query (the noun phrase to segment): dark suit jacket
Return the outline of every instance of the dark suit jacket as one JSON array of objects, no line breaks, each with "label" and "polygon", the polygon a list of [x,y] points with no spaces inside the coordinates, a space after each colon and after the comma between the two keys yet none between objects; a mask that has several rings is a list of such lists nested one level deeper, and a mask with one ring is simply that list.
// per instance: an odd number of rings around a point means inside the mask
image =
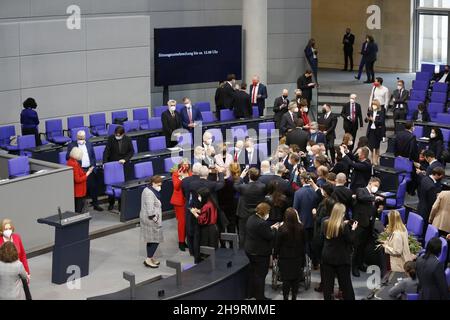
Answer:
[{"label": "dark suit jacket", "polygon": [[364,49],[365,45],[363,43],[363,49],[362,53],[364,57],[366,62],[373,62],[377,60],[377,56],[378,48],[377,44],[374,42],[369,42],[367,46],[364,51]]},{"label": "dark suit jacket", "polygon": [[[267,99],[268,95],[266,86],[264,84],[260,83],[259,82],[258,92],[255,94],[260,95],[262,96],[256,100],[258,102],[256,103],[260,109],[265,107],[265,99]],[[251,84],[249,88],[249,95],[251,96],[253,88],[253,84]]]},{"label": "dark suit jacket", "polygon": [[311,229],[314,227],[314,223],[313,219],[312,210],[318,206],[319,199],[316,193],[311,186],[303,186],[295,192],[294,197],[293,207],[298,211],[301,221],[304,225],[305,229]]},{"label": "dark suit jacket", "polygon": [[353,194],[352,190],[344,186],[336,186],[332,195],[331,194],[332,198],[346,206],[347,210],[352,209],[353,205],[353,197],[352,199]]},{"label": "dark suit jacket", "polygon": [[[181,109],[180,114],[181,119],[182,123],[182,126],[186,129],[191,129],[193,128],[189,128],[189,117],[187,111],[187,107],[185,106]],[[194,122],[203,120],[201,112],[196,106],[192,106],[192,121]]]},{"label": "dark suit jacket", "polygon": [[445,300],[449,299],[449,295],[448,286],[445,275],[444,267],[442,263],[440,263],[436,256],[431,255],[426,259],[425,256],[421,256],[417,259],[416,264],[416,271],[419,282],[419,288],[418,286],[420,300]]},{"label": "dark suit jacket", "polygon": [[[444,76],[445,72],[446,71],[442,71],[437,74],[436,73],[433,79],[436,81],[438,81]],[[446,80],[445,78],[445,83],[450,83],[450,71],[447,75]]]},{"label": "dark suit jacket", "polygon": [[337,123],[337,116],[332,113],[331,112],[327,119],[325,119],[325,114],[324,114],[318,119],[318,123],[324,127],[326,131],[326,137],[327,141],[331,141],[335,139],[336,137],[335,131]]},{"label": "dark suit jacket", "polygon": [[128,136],[124,135],[122,139],[122,152],[119,151],[119,143],[116,139],[114,134],[108,137],[106,146],[103,155],[103,163],[118,161],[122,159],[129,161],[134,154],[134,150],[131,139]]},{"label": "dark suit jacket", "polygon": [[310,133],[309,136],[309,140],[311,140],[315,142],[316,144],[321,143],[326,143],[326,138],[324,133],[318,131],[317,133],[313,134]]},{"label": "dark suit jacket", "polygon": [[[90,166],[95,168],[96,164],[96,159],[94,150],[92,145],[90,142],[86,141],[86,147],[88,152],[90,164]],[[75,142],[68,143],[67,148],[66,159],[67,161],[70,157],[70,153],[71,151],[74,147],[78,147],[78,144],[76,140]],[[133,149],[133,153],[134,155],[134,151]]]},{"label": "dark suit jacket", "polygon": [[[425,122],[430,122],[431,120],[431,118],[427,110],[424,110],[422,114],[422,121]],[[417,121],[419,112],[418,110],[415,110],[413,113],[412,119],[413,121]]]},{"label": "dark suit jacket", "polygon": [[278,185],[283,194],[285,194],[287,198],[292,198],[293,194],[291,186],[288,180],[284,179],[278,175],[274,175],[270,174],[272,175],[261,175],[258,180],[259,182],[263,183],[266,187],[268,186],[270,182],[275,181]]},{"label": "dark suit jacket", "polygon": [[296,126],[295,122],[298,117],[298,115],[294,113],[293,114],[294,122],[292,119],[290,112],[287,112],[282,116],[280,126],[280,131],[281,135],[286,135],[289,129],[294,129],[297,127]]},{"label": "dark suit jacket", "polygon": [[347,34],[348,33],[344,34],[342,44],[343,42],[344,48],[344,50],[351,51],[353,50],[354,40],[355,42],[355,36],[351,33],[347,35]]},{"label": "dark suit jacket", "polygon": [[308,84],[313,83],[313,81],[312,77],[308,77],[308,78],[304,75],[303,75],[297,79],[297,88],[302,90],[302,96],[309,101],[312,99],[312,87],[308,86]]},{"label": "dark suit jacket", "polygon": [[432,170],[437,167],[441,167],[444,168],[443,164],[437,160],[435,161],[428,166],[426,170],[426,176],[428,176],[432,174]]},{"label": "dark suit jacket", "polygon": [[[295,262],[296,260],[299,266],[304,266],[305,254],[305,237],[303,227],[304,226],[300,225],[299,233],[295,239],[291,239],[289,236],[289,232],[286,226],[281,226],[276,234],[276,237],[274,251],[274,256],[281,260],[285,259],[286,263],[286,267],[284,271],[288,271],[288,273],[293,275],[291,277],[295,278],[298,277],[298,268],[291,268],[289,266],[292,264],[296,264]],[[286,276],[286,272],[284,272],[283,276]]]},{"label": "dark suit jacket", "polygon": [[[200,205],[198,201],[198,191],[203,188],[209,189],[209,190],[216,201],[218,201],[217,192],[223,188],[225,184],[224,179],[224,174],[219,172],[218,177],[218,181],[214,181],[206,179],[199,178],[194,180],[190,182],[190,186],[189,188],[192,198],[192,203],[191,207],[199,208]],[[185,198],[189,200],[189,197]]]},{"label": "dark suit jacket", "polygon": [[223,88],[223,84],[217,88],[215,94],[215,101],[216,111],[219,110],[223,109],[224,104],[223,97],[224,99]]},{"label": "dark suit jacket", "polygon": [[306,152],[306,147],[309,140],[309,136],[308,132],[300,128],[296,128],[292,130],[293,131],[287,133],[286,138],[286,145],[297,144],[301,151]]},{"label": "dark suit jacket", "polygon": [[433,151],[435,153],[436,159],[441,160],[442,154],[442,153],[444,150],[444,142],[442,139],[434,138],[432,139],[430,139],[428,145],[428,149]]},{"label": "dark suit jacket", "polygon": [[258,204],[264,200],[265,196],[265,192],[266,186],[262,183],[258,181],[245,184],[241,182],[234,183],[234,189],[240,193],[239,201],[237,211],[237,216],[241,218],[247,218],[255,213],[255,209]]},{"label": "dark suit jacket", "polygon": [[232,87],[228,82],[225,82],[221,91],[221,93],[223,96],[223,106],[225,109],[229,109],[231,110],[233,106],[233,100],[235,91]]},{"label": "dark suit jacket", "polygon": [[249,216],[246,226],[245,237],[245,252],[251,255],[264,256],[270,256],[272,252],[272,245],[275,233],[275,231],[271,229],[268,223],[264,220],[259,217],[255,214]]},{"label": "dark suit jacket", "polygon": [[408,108],[407,101],[409,97],[409,91],[405,89],[402,90],[401,97],[400,95],[400,91],[397,89],[395,89],[392,94],[392,99],[396,99],[392,103],[394,107],[395,108],[399,108],[403,107],[403,108],[407,114],[408,111]]},{"label": "dark suit jacket", "polygon": [[249,94],[243,90],[239,90],[234,93],[233,97],[233,101],[232,103],[234,114],[237,119],[242,118],[251,118],[252,116],[252,109],[251,98]]},{"label": "dark suit jacket", "polygon": [[358,188],[356,191],[356,200],[354,204],[352,212],[353,214],[352,218],[358,222],[358,226],[366,228],[370,226],[370,221],[373,220],[376,214],[375,200],[375,196],[368,191],[367,187],[362,188]]},{"label": "dark suit jacket", "polygon": [[344,120],[343,124],[345,132],[352,132],[354,128],[356,132],[358,126],[363,128],[363,120],[362,115],[361,106],[359,103],[355,103],[355,120],[354,124],[350,119],[349,121],[348,117],[352,118],[351,106],[350,102],[348,102],[342,107],[341,116],[342,116]]},{"label": "dark suit jacket", "polygon": [[356,190],[358,188],[362,188],[366,187],[371,177],[372,173],[372,166],[371,162],[367,158],[364,162],[359,161],[355,161],[351,160],[349,156],[345,155],[342,161],[346,161],[349,165],[349,166],[353,168],[353,172],[351,178],[351,184],[350,186],[352,190]]},{"label": "dark suit jacket", "polygon": [[166,143],[168,148],[169,147],[171,140],[172,133],[177,129],[182,128],[182,122],[180,114],[176,111],[174,112],[175,116],[175,125],[171,125],[171,118],[172,118],[171,114],[169,110],[166,110],[161,114],[162,130],[163,133],[166,138]]},{"label": "dark suit jacket", "polygon": [[[375,122],[375,127],[376,127],[375,131],[375,135],[377,139],[381,140],[383,137],[385,133],[385,115],[383,111],[378,111],[376,117],[373,121],[368,121],[368,123],[366,135],[368,136],[370,128],[371,128],[373,122]],[[369,112],[368,111],[367,116],[373,116],[373,112]]]},{"label": "dark suit jacket", "polygon": [[285,101],[285,105],[283,108],[279,108],[283,105],[283,97],[279,96],[281,97],[277,97],[274,101],[274,105],[273,109],[274,115],[274,119],[276,126],[276,128],[279,128],[282,116],[287,112],[288,112],[289,99],[286,99]]},{"label": "dark suit jacket", "polygon": [[404,130],[397,133],[396,135],[394,147],[394,153],[396,157],[401,156],[409,159],[414,161],[418,161],[419,152],[418,150],[418,146],[416,141],[416,137],[410,132],[406,130]]},{"label": "dark suit jacket", "polygon": [[436,183],[428,176],[421,178],[420,183],[418,189],[418,196],[419,200],[418,207],[418,213],[424,218],[425,222],[427,222],[433,205],[437,197],[437,195],[441,190],[440,182]]},{"label": "dark suit jacket", "polygon": [[327,239],[325,235],[327,225],[329,220],[328,219],[323,222],[323,226],[321,234],[321,237],[323,240],[322,262],[327,264],[336,266],[343,265],[350,265],[351,261],[352,245],[355,240],[355,232],[352,231],[350,225],[346,224],[337,238]]}]

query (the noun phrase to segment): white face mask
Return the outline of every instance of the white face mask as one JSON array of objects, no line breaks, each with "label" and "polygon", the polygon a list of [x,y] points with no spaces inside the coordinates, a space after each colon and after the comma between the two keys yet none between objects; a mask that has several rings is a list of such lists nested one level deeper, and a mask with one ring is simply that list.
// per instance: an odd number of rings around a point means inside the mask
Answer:
[{"label": "white face mask", "polygon": [[304,113],[308,113],[308,108],[304,108],[303,111]]},{"label": "white face mask", "polygon": [[348,144],[350,146],[354,145],[353,144],[353,141],[349,141]]},{"label": "white face mask", "polygon": [[308,155],[311,156],[313,156],[313,152],[310,150],[309,152],[308,150]]},{"label": "white face mask", "polygon": [[312,129],[310,130],[311,134],[315,134],[317,131],[318,130],[314,130]]},{"label": "white face mask", "polygon": [[9,239],[10,238],[12,234],[12,230],[10,229],[8,230],[3,231],[3,236]]},{"label": "white face mask", "polygon": [[79,140],[76,142],[80,145],[84,145],[85,144],[85,140]]},{"label": "white face mask", "polygon": [[311,151],[311,146],[308,145],[306,148],[306,149],[308,152]]},{"label": "white face mask", "polygon": [[161,191],[161,186],[159,185],[153,185],[153,189],[154,189],[159,192]]},{"label": "white face mask", "polygon": [[430,133],[430,138],[432,138],[432,139],[436,137],[436,134],[434,133]]},{"label": "white face mask", "polygon": [[212,143],[212,139],[207,139],[206,142],[207,145],[211,145]]},{"label": "white face mask", "polygon": [[176,111],[176,106],[172,106],[168,109],[172,112]]},{"label": "white face mask", "polygon": [[299,109],[298,108],[294,108],[292,112],[298,113],[299,111]]},{"label": "white face mask", "polygon": [[185,104],[186,107],[189,108],[191,107],[191,104]]},{"label": "white face mask", "polygon": [[264,216],[263,219],[267,221],[269,217],[269,214],[268,214]]},{"label": "white face mask", "polygon": [[378,187],[374,186],[371,187],[371,192],[374,194],[378,191]]},{"label": "white face mask", "polygon": [[201,202],[202,202],[202,197],[200,196],[198,196],[198,201]]},{"label": "white face mask", "polygon": [[355,103],[355,99],[350,99],[350,101],[351,103]]},{"label": "white face mask", "polygon": [[402,86],[397,86],[397,89],[400,91],[402,88]]},{"label": "white face mask", "polygon": [[123,136],[115,136],[115,139],[118,140],[122,140]]}]

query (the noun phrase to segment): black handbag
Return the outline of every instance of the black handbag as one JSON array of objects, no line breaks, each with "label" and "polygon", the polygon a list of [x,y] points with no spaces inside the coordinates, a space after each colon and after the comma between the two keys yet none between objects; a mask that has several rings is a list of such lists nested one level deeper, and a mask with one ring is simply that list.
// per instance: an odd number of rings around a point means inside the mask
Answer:
[{"label": "black handbag", "polygon": [[28,279],[26,277],[20,276],[22,282],[25,295],[27,301],[28,300],[32,300],[32,298],[28,283]]}]

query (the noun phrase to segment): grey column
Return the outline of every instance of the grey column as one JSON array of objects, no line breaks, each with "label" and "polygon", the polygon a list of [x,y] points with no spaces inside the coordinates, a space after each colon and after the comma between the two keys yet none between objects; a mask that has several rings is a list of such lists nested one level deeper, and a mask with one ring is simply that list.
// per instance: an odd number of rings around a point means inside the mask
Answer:
[{"label": "grey column", "polygon": [[250,83],[253,76],[257,74],[260,78],[260,81],[265,84],[267,80],[267,15],[268,7],[267,0],[243,0],[243,28],[245,32],[244,36],[245,42],[245,70],[243,79]]}]

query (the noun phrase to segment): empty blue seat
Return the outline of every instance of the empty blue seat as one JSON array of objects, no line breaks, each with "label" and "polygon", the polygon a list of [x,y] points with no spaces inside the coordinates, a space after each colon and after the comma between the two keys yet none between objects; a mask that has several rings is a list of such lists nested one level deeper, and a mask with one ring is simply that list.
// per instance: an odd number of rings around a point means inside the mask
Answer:
[{"label": "empty blue seat", "polygon": [[129,121],[125,121],[123,124],[124,129],[126,133],[134,131],[138,131],[140,128],[140,124],[138,120],[133,120]]},{"label": "empty blue seat", "polygon": [[424,91],[428,90],[429,86],[429,81],[427,81],[413,80],[412,85],[412,89],[415,90],[420,91]]},{"label": "empty blue seat", "polygon": [[8,170],[9,176],[10,178],[14,178],[28,175],[30,172],[30,167],[28,157],[22,156],[19,157],[11,159],[8,160]]},{"label": "empty blue seat", "polygon": [[207,112],[211,111],[210,104],[210,102],[198,102],[196,104],[195,102],[195,106],[201,111],[199,112]]},{"label": "empty blue seat", "polygon": [[433,64],[422,63],[421,66],[421,72],[432,73],[436,72],[435,71],[435,65]]},{"label": "empty blue seat", "polygon": [[126,110],[122,110],[120,111],[115,111],[111,113],[112,121],[113,125],[114,124],[116,123],[116,119],[124,120],[124,119],[128,120],[128,115]]},{"label": "empty blue seat", "polygon": [[428,224],[425,235],[424,240],[424,247],[425,249],[427,245],[430,240],[435,237],[439,237],[439,230],[431,224]]},{"label": "empty blue seat", "polygon": [[149,118],[148,123],[148,129],[151,130],[160,130],[162,129],[162,125],[161,118],[159,117],[151,117],[153,118]]},{"label": "empty blue seat", "polygon": [[67,120],[67,129],[70,133],[71,129],[76,128],[84,127],[84,120],[83,116],[74,116],[72,117],[68,117]]},{"label": "empty blue seat", "polygon": [[23,136],[18,136],[17,141],[18,150],[19,150],[21,156],[30,156],[30,158],[32,154],[30,151],[26,151],[26,149],[29,149],[37,147],[36,146],[35,136],[33,135],[25,135]]},{"label": "empty blue seat", "polygon": [[408,110],[407,119],[411,121],[414,111],[418,110],[418,105],[422,102],[420,101],[414,101],[410,100],[409,102],[408,100]]},{"label": "empty blue seat", "polygon": [[66,159],[67,153],[67,151],[62,151],[58,153],[58,158],[59,164],[66,165],[67,161]]},{"label": "empty blue seat", "polygon": [[121,188],[116,188],[111,185],[115,184],[125,182],[125,180],[123,167],[124,166],[117,161],[115,162],[109,162],[104,164],[104,183],[106,187],[105,193],[109,196],[113,197],[117,199],[121,197]]},{"label": "empty blue seat", "polygon": [[153,117],[157,117],[160,118],[162,113],[167,110],[168,110],[168,107],[166,106],[155,106],[157,107],[152,107],[152,109]]},{"label": "empty blue seat", "polygon": [[431,80],[433,76],[433,72],[416,72],[416,76],[415,80],[425,81],[429,81]]},{"label": "empty blue seat", "polygon": [[436,103],[442,103],[442,104],[447,102],[447,93],[445,92],[432,92],[430,97],[430,101]]},{"label": "empty blue seat", "polygon": [[165,137],[163,136],[159,136],[157,137],[153,137],[148,139],[149,152],[150,151],[157,151],[162,150],[167,148],[166,143]]},{"label": "empty blue seat", "polygon": [[446,113],[438,113],[436,116],[437,122],[445,124],[450,124],[450,114]]},{"label": "empty blue seat", "polygon": [[96,159],[97,162],[103,162],[103,154],[106,147],[105,145],[102,145],[98,146],[93,146]]},{"label": "empty blue seat", "polygon": [[426,91],[418,90],[411,90],[410,93],[410,100],[424,102],[426,98]]},{"label": "empty blue seat", "polygon": [[11,138],[15,136],[16,136],[15,127],[12,125],[8,125],[10,126],[6,126],[0,127],[0,147],[9,151],[14,151],[18,150],[18,149],[17,145],[11,145]]},{"label": "empty blue seat", "polygon": [[228,121],[235,120],[235,118],[232,110],[227,109],[224,109],[220,110],[220,121]]},{"label": "empty blue seat", "polygon": [[97,136],[104,136],[108,134],[107,128],[106,117],[105,113],[95,113],[97,114],[93,114],[89,115],[89,122],[92,134],[96,135]]},{"label": "empty blue seat", "polygon": [[448,244],[446,239],[442,237],[438,238],[440,239],[442,244],[441,253],[438,258],[438,259],[441,263],[445,265],[445,264],[447,260],[448,248]]},{"label": "empty blue seat", "polygon": [[139,121],[139,123],[140,129],[144,130],[148,130],[149,128],[148,119],[149,121],[149,115],[148,108],[141,108],[137,109],[133,109],[133,120],[135,120]]},{"label": "empty blue seat", "polygon": [[62,124],[62,120],[60,119],[54,119],[50,120],[46,120],[45,123],[46,134],[47,140],[57,144],[65,144],[71,141],[72,140],[68,137],[64,136],[63,131]]},{"label": "empty blue seat", "polygon": [[448,91],[448,84],[446,83],[435,82],[433,85],[432,91],[435,92],[440,92],[447,93]]},{"label": "empty blue seat", "polygon": [[404,205],[404,201],[406,193],[406,188],[407,182],[408,181],[404,180],[399,185],[398,189],[396,193],[396,197],[394,198],[387,198],[386,201],[386,208],[389,208],[394,209],[402,207]]},{"label": "empty blue seat", "polygon": [[412,212],[410,212],[408,216],[406,227],[409,233],[416,237],[416,238],[420,240],[422,238],[423,232],[424,221],[422,217],[416,213]]},{"label": "empty blue seat", "polygon": [[428,104],[428,111],[432,120],[432,121],[436,121],[436,117],[438,113],[440,113],[444,112],[444,103],[443,103],[432,102]]},{"label": "empty blue seat", "polygon": [[138,163],[134,165],[134,175],[136,179],[144,179],[153,176],[153,166],[151,161],[147,162],[144,162]]},{"label": "empty blue seat", "polygon": [[202,111],[201,113],[202,115],[203,123],[211,123],[215,121],[215,118],[213,112],[209,111]]}]

